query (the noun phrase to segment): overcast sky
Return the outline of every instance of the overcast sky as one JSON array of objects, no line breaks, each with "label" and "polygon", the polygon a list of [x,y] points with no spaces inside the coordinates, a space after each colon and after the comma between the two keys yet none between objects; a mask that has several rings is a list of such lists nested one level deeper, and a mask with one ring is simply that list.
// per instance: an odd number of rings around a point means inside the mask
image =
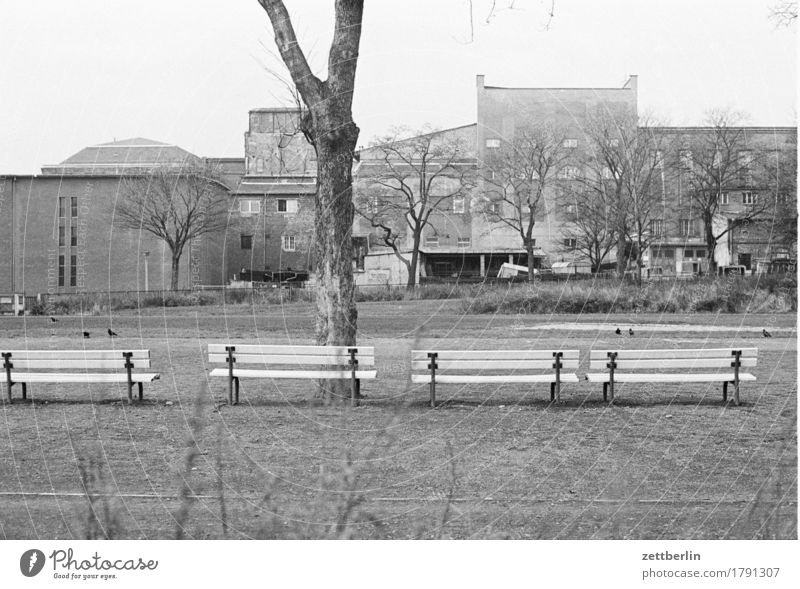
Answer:
[{"label": "overcast sky", "polygon": [[[487,85],[539,87],[620,87],[630,74],[639,74],[639,108],[675,125],[698,125],[709,108],[728,107],[748,113],[751,125],[796,125],[796,26],[778,28],[767,18],[771,0],[705,0],[645,2],[641,0],[555,0],[555,15],[547,29],[550,0],[515,0],[516,9],[499,12],[486,24],[488,1],[474,0],[474,37],[470,43],[469,3],[465,0],[366,0],[354,110],[363,145],[393,125],[450,127],[475,122],[475,74],[485,74]],[[41,165],[60,162],[86,145],[139,136],[179,145],[198,155],[242,157],[248,109],[286,104],[288,96],[268,69],[278,69],[269,22],[256,0],[1,0],[0,11],[0,173],[37,173]],[[332,31],[333,0],[287,0],[298,33],[318,73],[322,75]]]}]

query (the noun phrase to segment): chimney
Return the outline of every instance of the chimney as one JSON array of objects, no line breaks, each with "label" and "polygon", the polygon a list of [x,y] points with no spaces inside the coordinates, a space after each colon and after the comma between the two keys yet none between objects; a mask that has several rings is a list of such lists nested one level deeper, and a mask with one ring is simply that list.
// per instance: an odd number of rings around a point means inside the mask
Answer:
[{"label": "chimney", "polygon": [[634,94],[638,94],[638,75],[634,74],[633,75],[629,75],[629,77],[623,88],[627,88],[633,90]]},{"label": "chimney", "polygon": [[478,89],[483,89],[485,85],[485,76],[480,74],[476,76],[476,85]]}]

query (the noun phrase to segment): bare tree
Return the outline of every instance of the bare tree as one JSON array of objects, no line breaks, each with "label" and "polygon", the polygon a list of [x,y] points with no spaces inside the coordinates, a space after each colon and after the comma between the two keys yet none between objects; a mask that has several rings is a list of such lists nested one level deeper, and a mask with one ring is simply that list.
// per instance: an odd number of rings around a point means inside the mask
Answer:
[{"label": "bare tree", "polygon": [[528,280],[534,282],[534,246],[533,229],[545,206],[543,199],[546,191],[555,183],[557,175],[571,155],[571,149],[564,146],[566,131],[543,123],[527,125],[517,132],[512,140],[503,144],[496,154],[489,154],[483,168],[482,178],[485,195],[488,199],[486,213],[490,221],[502,223],[519,234],[527,254]]},{"label": "bare tree", "polygon": [[798,12],[798,4],[797,0],[779,0],[769,7],[769,18],[773,20],[777,26],[788,26],[797,20]]},{"label": "bare tree", "polygon": [[626,238],[629,234],[628,224],[629,218],[629,201],[626,197],[628,166],[628,157],[626,144],[633,142],[638,132],[638,122],[635,113],[610,111],[605,109],[598,109],[588,117],[585,132],[590,144],[589,149],[584,152],[582,164],[583,172],[577,176],[576,181],[595,194],[605,203],[606,218],[611,220],[616,241],[617,266],[616,271],[619,276],[623,276],[628,264]]},{"label": "bare tree", "polygon": [[[432,224],[431,215],[441,213],[452,207],[454,199],[465,199],[474,185],[474,166],[469,157],[469,145],[458,137],[444,132],[424,130],[409,139],[399,139],[410,132],[403,128],[397,128],[389,135],[378,140],[377,144],[363,152],[359,172],[359,188],[356,200],[356,212],[382,233],[381,238],[408,270],[407,288],[411,289],[416,285],[420,246],[424,230]],[[398,239],[407,233],[410,239],[410,252],[404,253]]]},{"label": "bare tree", "polygon": [[[759,192],[765,190],[763,170],[764,162],[764,151],[757,146],[748,144],[745,129],[739,125],[743,115],[725,110],[709,112],[707,132],[694,134],[683,146],[681,167],[688,180],[692,208],[700,214],[707,251],[709,273],[715,274],[717,267],[714,257],[717,245],[724,236],[737,227],[751,222],[761,217],[770,205],[769,199],[760,197]],[[732,189],[752,189],[752,200],[738,210],[724,216],[727,223],[723,226],[717,222],[720,218],[720,207],[722,196]]]},{"label": "bare tree", "polygon": [[213,170],[198,164],[188,163],[180,167],[160,166],[147,171],[138,172],[122,178],[119,196],[114,213],[114,224],[121,228],[147,232],[164,241],[171,251],[171,289],[175,291],[178,287],[180,261],[187,244],[202,235],[220,231],[225,228],[228,199],[227,189],[217,180]]},{"label": "bare tree", "polygon": [[[270,19],[279,53],[307,109],[302,121],[302,131],[317,152],[317,189],[315,201],[315,223],[317,291],[316,338],[319,345],[354,345],[356,341],[357,314],[352,264],[352,228],[354,213],[352,198],[352,164],[359,131],[352,117],[352,102],[360,42],[363,12],[363,0],[336,0],[334,4],[335,23],[333,37],[328,56],[327,79],[323,81],[313,73],[299,44],[286,6],[279,0],[257,0]],[[323,393],[346,400],[349,383],[334,380],[327,385]]]},{"label": "bare tree", "polygon": [[567,241],[560,248],[563,253],[579,253],[588,259],[593,272],[598,272],[603,262],[617,243],[616,225],[611,213],[614,207],[608,201],[608,193],[602,190],[595,190],[582,183],[572,182],[559,191],[557,200],[564,224],[564,231]]},{"label": "bare tree", "polygon": [[797,204],[797,150],[796,139],[784,149],[777,148],[768,150],[764,158],[764,178],[769,193],[765,196],[775,203],[774,209],[765,221],[771,225],[771,243],[788,253],[796,248],[798,236],[797,225],[798,221]]},{"label": "bare tree", "polygon": [[624,170],[622,175],[628,220],[625,224],[627,231],[626,240],[632,247],[635,254],[637,283],[641,283],[644,259],[643,255],[654,242],[661,239],[661,234],[653,230],[653,221],[657,218],[664,219],[667,200],[666,195],[667,175],[669,171],[665,166],[665,155],[670,149],[666,135],[654,132],[648,120],[644,120],[635,134],[621,134],[620,142],[624,156]]}]

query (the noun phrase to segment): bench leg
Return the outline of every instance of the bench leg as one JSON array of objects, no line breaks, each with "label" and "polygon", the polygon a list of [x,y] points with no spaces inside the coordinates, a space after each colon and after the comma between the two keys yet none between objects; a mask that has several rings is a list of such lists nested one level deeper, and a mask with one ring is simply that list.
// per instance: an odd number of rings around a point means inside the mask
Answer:
[{"label": "bench leg", "polygon": [[138,385],[138,397],[139,401],[143,401],[143,384],[141,381],[137,383]]},{"label": "bench leg", "polygon": [[603,383],[603,398],[604,402],[607,402],[607,397],[608,383]]},{"label": "bench leg", "polygon": [[22,387],[22,399],[25,400],[27,399],[27,386],[25,382],[23,382],[21,383]]},{"label": "bench leg", "polygon": [[239,405],[239,396],[240,384],[239,379],[238,377],[234,377],[234,382],[235,400],[235,404]]},{"label": "bench leg", "polygon": [[738,406],[740,405],[739,392],[739,382],[737,381],[735,382],[734,383],[734,403],[737,407]]},{"label": "bench leg", "polygon": [[724,381],[723,384],[723,402],[727,402],[728,390],[727,392],[728,385],[728,381]]},{"label": "bench leg", "polygon": [[550,399],[552,403],[555,399],[555,384],[556,383],[552,382],[550,384]]}]

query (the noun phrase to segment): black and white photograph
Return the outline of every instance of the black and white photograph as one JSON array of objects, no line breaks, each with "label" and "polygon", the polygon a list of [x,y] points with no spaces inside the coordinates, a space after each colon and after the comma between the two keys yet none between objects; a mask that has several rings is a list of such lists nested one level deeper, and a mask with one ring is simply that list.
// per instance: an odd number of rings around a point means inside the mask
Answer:
[{"label": "black and white photograph", "polygon": [[580,584],[792,587],[800,578],[789,554],[797,549],[797,0],[384,0],[73,0],[8,1],[0,6],[0,583],[9,587],[64,582],[122,587],[190,581],[349,586],[561,586]]}]

